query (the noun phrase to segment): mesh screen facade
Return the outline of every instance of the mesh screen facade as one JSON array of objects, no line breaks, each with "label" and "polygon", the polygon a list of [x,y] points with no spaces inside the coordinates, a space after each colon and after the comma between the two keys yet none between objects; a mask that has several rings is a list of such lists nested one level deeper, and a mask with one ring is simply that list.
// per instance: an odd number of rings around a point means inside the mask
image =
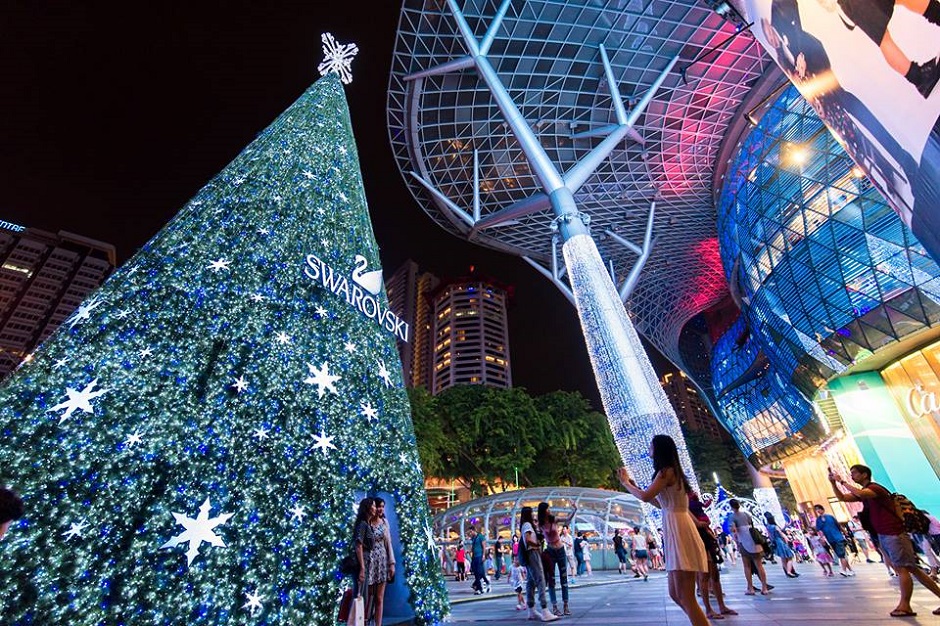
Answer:
[{"label": "mesh screen facade", "polygon": [[788,87],[777,99],[742,143],[729,172],[718,203],[718,223],[722,260],[740,295],[744,315],[715,342],[712,357],[711,380],[727,426],[746,453],[768,461],[815,441],[823,428],[808,400],[825,381],[912,333],[940,322],[940,269],[860,171],[794,87]]}]

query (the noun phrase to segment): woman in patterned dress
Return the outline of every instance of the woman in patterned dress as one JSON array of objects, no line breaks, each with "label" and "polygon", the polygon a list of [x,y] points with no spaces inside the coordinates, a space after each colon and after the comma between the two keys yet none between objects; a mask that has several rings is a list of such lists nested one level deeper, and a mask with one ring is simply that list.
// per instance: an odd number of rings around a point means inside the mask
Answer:
[{"label": "woman in patterned dress", "polygon": [[377,497],[373,499],[375,504],[375,516],[369,520],[374,540],[368,573],[369,592],[365,614],[368,618],[371,612],[375,626],[382,626],[382,621],[384,606],[384,595],[387,582],[393,580],[395,569],[395,559],[391,541],[389,528],[385,515],[385,503],[383,499]]}]

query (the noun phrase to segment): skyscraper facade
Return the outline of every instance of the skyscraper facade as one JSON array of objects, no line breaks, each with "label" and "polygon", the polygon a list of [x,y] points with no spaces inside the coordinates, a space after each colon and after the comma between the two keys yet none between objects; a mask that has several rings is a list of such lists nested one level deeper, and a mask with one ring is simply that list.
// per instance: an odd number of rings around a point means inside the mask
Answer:
[{"label": "skyscraper facade", "polygon": [[507,305],[508,290],[494,281],[475,276],[444,281],[431,295],[431,336],[433,340],[431,378],[431,393],[436,394],[450,387],[461,384],[477,384],[505,388],[512,387],[509,346]]},{"label": "skyscraper facade", "polygon": [[407,322],[413,331],[409,342],[398,341],[398,348],[405,376],[406,385],[413,388],[422,387],[431,390],[431,369],[429,364],[431,359],[431,313],[430,294],[441,281],[430,272],[421,272],[419,266],[413,260],[408,260],[391,275],[385,284],[390,307],[399,317]]},{"label": "skyscraper facade", "polygon": [[0,221],[0,329],[0,378],[6,377],[40,344],[51,335],[104,280],[114,269],[116,262],[115,248],[109,244],[62,231],[54,233]]},{"label": "skyscraper facade", "polygon": [[673,371],[666,374],[659,380],[681,423],[688,431],[701,433],[713,440],[722,440],[728,438],[728,434],[709,410],[705,401],[685,374],[680,371]]}]

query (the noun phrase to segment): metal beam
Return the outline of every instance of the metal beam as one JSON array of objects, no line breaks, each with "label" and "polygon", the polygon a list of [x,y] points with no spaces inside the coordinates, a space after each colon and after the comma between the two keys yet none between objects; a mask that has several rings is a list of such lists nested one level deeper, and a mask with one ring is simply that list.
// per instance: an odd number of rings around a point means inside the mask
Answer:
[{"label": "metal beam", "polygon": [[569,287],[559,280],[553,277],[551,272],[529,257],[527,256],[522,256],[522,259],[553,283],[562,293],[572,305],[576,305],[573,293]]},{"label": "metal beam", "polygon": [[474,66],[473,57],[466,56],[461,58],[450,61],[444,63],[428,69],[419,71],[407,75],[402,79],[405,81],[413,81],[433,76],[441,75],[471,68]]},{"label": "metal beam", "polygon": [[423,186],[430,192],[438,202],[448,209],[456,216],[473,228],[474,222],[473,218],[461,209],[434,186],[414,171],[408,172]]},{"label": "metal beam", "polygon": [[[603,162],[626,135],[652,100],[658,90],[677,62],[679,57],[675,56],[666,66],[637,105],[630,112],[611,134],[569,170],[564,176],[565,185],[574,193],[594,173],[599,165]],[[620,100],[619,92],[611,76],[608,81],[613,85],[611,96],[616,100]],[[620,102],[620,108],[624,105]]]}]

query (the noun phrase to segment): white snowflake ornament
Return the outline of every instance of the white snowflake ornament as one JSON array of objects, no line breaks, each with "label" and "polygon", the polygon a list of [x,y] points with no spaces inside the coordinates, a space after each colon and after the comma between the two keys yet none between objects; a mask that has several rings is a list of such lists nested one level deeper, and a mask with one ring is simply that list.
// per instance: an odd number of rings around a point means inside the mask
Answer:
[{"label": "white snowflake ornament", "polygon": [[343,84],[348,84],[352,82],[352,76],[350,68],[352,62],[359,50],[356,44],[338,44],[332,34],[327,32],[320,35],[323,46],[324,61],[318,65],[318,70],[322,76],[328,73],[335,73],[339,75]]},{"label": "white snowflake ornament", "polygon": [[185,528],[184,532],[168,541],[160,547],[161,549],[175,547],[184,543],[190,544],[186,553],[188,565],[191,565],[192,561],[199,553],[200,546],[204,542],[216,547],[226,547],[225,543],[214,531],[215,527],[226,523],[232,514],[224,513],[214,518],[209,519],[209,513],[211,506],[208,496],[195,519],[190,518],[183,514],[174,512],[172,514],[177,523]]}]

